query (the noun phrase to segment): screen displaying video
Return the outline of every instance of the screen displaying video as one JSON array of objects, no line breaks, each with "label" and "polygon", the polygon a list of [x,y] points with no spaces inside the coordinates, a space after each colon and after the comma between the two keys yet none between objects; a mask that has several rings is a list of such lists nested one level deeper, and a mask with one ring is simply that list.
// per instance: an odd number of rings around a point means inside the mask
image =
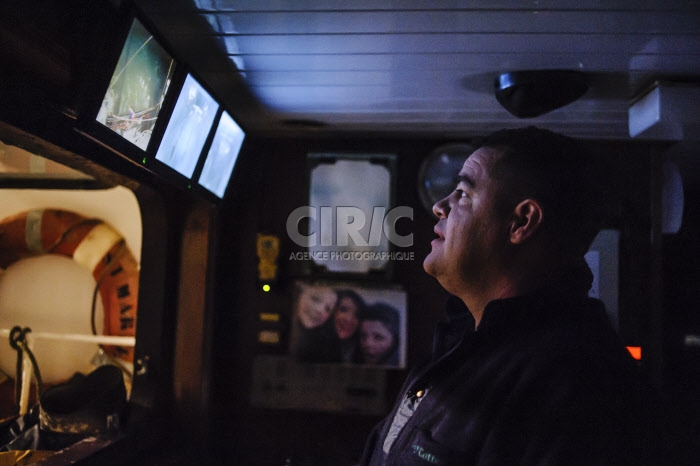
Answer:
[{"label": "screen displaying video", "polygon": [[199,178],[199,184],[220,198],[222,198],[225,192],[246,134],[227,112],[223,112]]},{"label": "screen displaying video", "polygon": [[181,90],[155,158],[188,178],[192,176],[218,110],[218,104],[214,99],[192,76],[188,75]]},{"label": "screen displaying video", "polygon": [[160,45],[138,20],[134,20],[131,26],[101,105],[96,117],[97,121],[133,144],[145,151],[147,148],[175,69],[175,61]]}]

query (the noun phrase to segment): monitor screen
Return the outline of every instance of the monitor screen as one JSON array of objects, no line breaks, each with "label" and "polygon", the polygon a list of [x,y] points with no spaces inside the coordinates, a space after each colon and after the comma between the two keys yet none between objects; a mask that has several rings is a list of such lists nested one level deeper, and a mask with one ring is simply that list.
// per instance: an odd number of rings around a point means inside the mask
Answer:
[{"label": "monitor screen", "polygon": [[242,129],[227,112],[223,111],[211,145],[204,163],[201,174],[199,178],[199,184],[207,189],[221,199],[224,194],[241,148],[245,135]]},{"label": "monitor screen", "polygon": [[218,104],[212,97],[191,75],[187,75],[181,91],[176,103],[157,152],[156,159],[188,178],[192,176],[218,110]]},{"label": "monitor screen", "polygon": [[145,151],[149,142],[175,69],[175,61],[143,26],[138,20],[134,19],[132,23],[99,110],[96,116],[96,120],[126,140]]}]

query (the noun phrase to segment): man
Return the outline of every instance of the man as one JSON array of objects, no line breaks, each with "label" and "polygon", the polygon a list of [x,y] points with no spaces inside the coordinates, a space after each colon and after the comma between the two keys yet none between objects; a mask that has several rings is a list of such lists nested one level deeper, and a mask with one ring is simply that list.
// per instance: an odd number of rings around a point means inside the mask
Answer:
[{"label": "man", "polygon": [[431,251],[423,266],[453,297],[448,302],[449,322],[438,326],[431,361],[411,372],[394,409],[369,438],[361,464],[381,465],[442,464],[670,464],[655,413],[661,408],[651,388],[637,374],[637,368],[610,324],[602,302],[586,297],[593,277],[583,258],[599,229],[602,204],[595,191],[597,182],[588,159],[573,139],[534,127],[496,132],[468,158],[459,174],[456,189],[432,208],[438,219]]}]

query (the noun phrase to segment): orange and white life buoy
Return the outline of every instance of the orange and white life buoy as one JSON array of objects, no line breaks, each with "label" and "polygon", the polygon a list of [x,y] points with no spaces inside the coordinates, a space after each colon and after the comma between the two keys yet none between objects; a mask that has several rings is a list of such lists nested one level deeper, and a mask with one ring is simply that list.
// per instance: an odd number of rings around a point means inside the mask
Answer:
[{"label": "orange and white life buoy", "polygon": [[[74,212],[55,209],[39,209],[28,211],[3,219],[0,223],[0,267],[5,268],[23,258],[43,254],[56,254],[72,258],[75,262],[91,271],[102,300],[104,312],[103,335],[135,337],[138,298],[139,266],[122,236],[112,227],[101,219],[86,218]],[[102,346],[107,353],[126,362],[133,362],[133,347]]]}]

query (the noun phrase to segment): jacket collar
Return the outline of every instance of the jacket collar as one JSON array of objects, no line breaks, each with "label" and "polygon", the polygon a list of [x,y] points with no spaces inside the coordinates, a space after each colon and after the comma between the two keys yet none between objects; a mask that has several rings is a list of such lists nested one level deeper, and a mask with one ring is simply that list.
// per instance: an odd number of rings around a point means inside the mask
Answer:
[{"label": "jacket collar", "polygon": [[[489,333],[500,328],[526,327],[539,326],[543,321],[566,319],[571,319],[574,309],[585,307],[593,277],[589,267],[584,263],[581,267],[573,268],[560,274],[556,279],[530,294],[493,301],[487,304],[476,332],[481,333]],[[564,312],[563,307],[569,308]]]},{"label": "jacket collar", "polygon": [[[571,319],[575,309],[579,309],[587,303],[587,295],[592,283],[593,275],[586,263],[559,274],[557,278],[534,292],[526,295],[492,301],[486,306],[478,328],[474,329],[474,320],[465,304],[458,298],[451,295],[446,304],[447,322],[439,324],[436,330],[433,347],[434,358],[438,358],[455,346],[459,341],[468,334],[476,332],[483,335],[496,333],[509,328],[522,328],[541,324],[543,320]],[[568,307],[569,311],[563,311],[562,306]]]},{"label": "jacket collar", "polygon": [[447,321],[438,323],[435,329],[433,341],[433,359],[438,359],[448,351],[456,346],[466,333],[474,331],[475,323],[474,319],[467,307],[462,300],[453,295],[449,295],[446,304]]}]

